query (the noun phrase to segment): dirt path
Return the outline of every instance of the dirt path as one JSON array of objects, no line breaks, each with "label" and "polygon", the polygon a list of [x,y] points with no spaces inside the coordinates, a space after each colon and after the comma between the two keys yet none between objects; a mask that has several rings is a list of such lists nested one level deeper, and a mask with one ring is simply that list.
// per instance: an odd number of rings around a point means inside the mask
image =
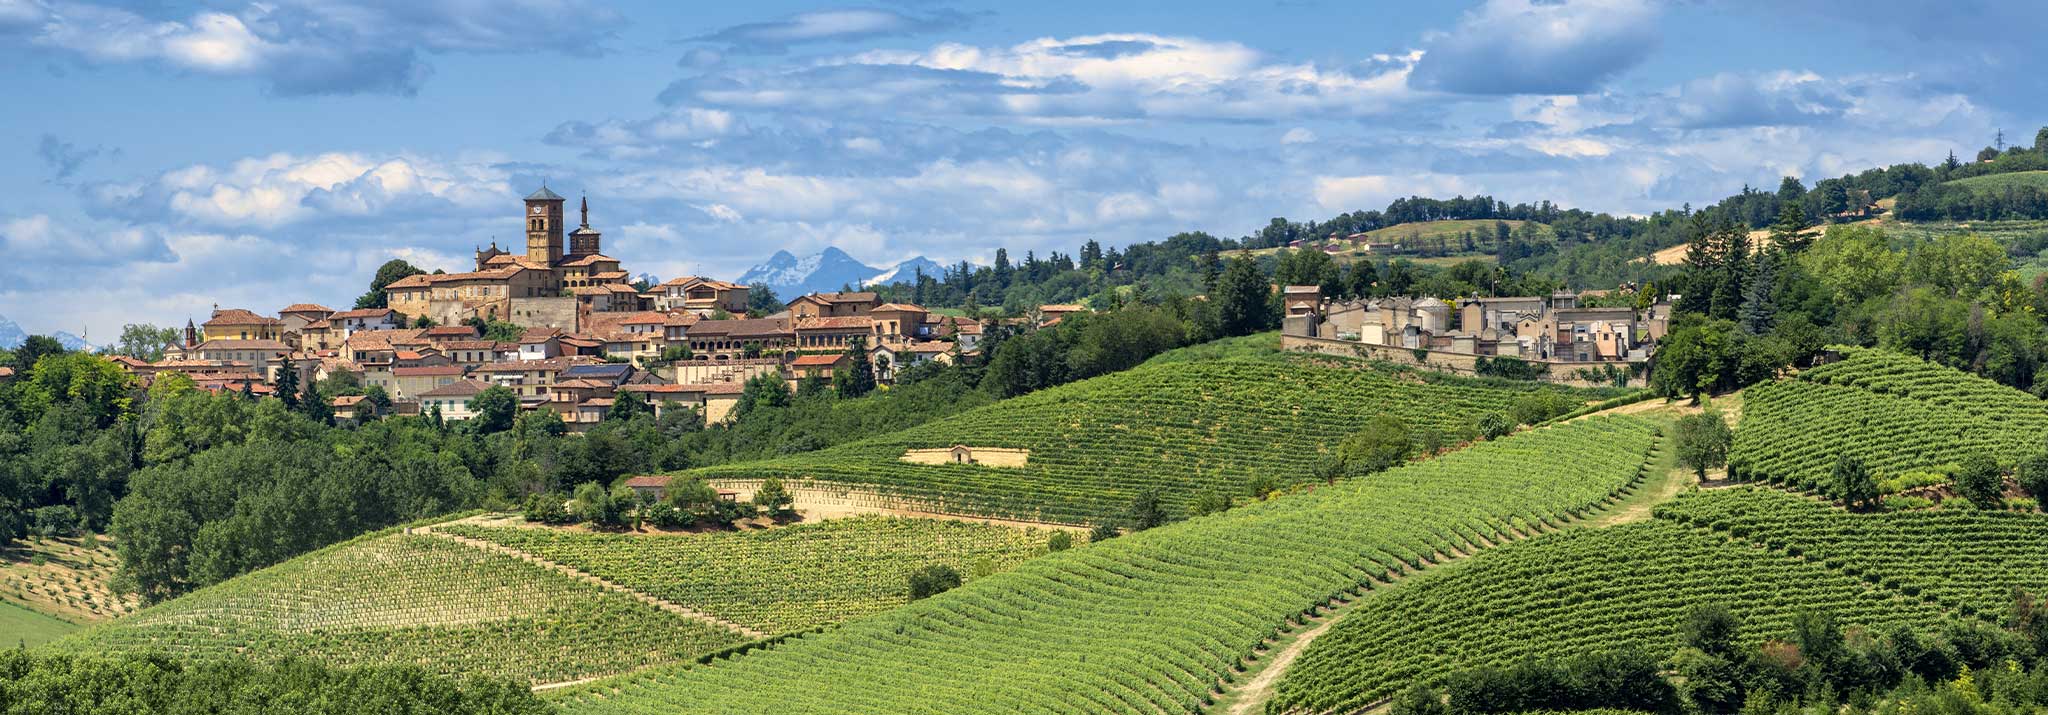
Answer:
[{"label": "dirt path", "polygon": [[1321,622],[1295,636],[1293,640],[1280,649],[1269,654],[1266,665],[1253,678],[1234,690],[1228,715],[1249,715],[1262,712],[1265,705],[1273,696],[1273,688],[1295,660],[1305,651],[1310,644],[1336,624],[1358,599],[1354,599],[1340,610],[1326,615]]},{"label": "dirt path", "polygon": [[406,529],[406,534],[430,536],[445,539],[476,548],[517,558],[608,590],[622,594],[669,612],[731,630],[752,639],[767,638],[767,634],[695,609],[631,589],[619,584],[569,566],[538,557],[529,553],[498,544],[438,531],[430,527]]}]

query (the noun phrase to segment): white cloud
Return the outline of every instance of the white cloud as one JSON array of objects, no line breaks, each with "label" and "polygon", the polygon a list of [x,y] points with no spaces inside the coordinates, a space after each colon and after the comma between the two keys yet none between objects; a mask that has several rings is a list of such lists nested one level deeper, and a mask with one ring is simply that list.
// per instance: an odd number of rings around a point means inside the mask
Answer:
[{"label": "white cloud", "polygon": [[319,217],[370,216],[401,206],[412,208],[451,207],[479,209],[497,204],[513,193],[507,172],[483,161],[445,162],[405,155],[383,156],[336,152],[309,156],[279,154],[240,160],[224,166],[196,165],[168,171],[147,182],[97,184],[87,193],[101,209],[135,218],[163,219],[215,226],[277,227]]},{"label": "white cloud", "polygon": [[1417,87],[1469,94],[1578,94],[1596,90],[1608,80],[1643,61],[1657,43],[1655,5],[1648,0],[1489,0],[1465,14],[1454,29],[1428,36],[1421,60],[1415,65],[1413,78]]},{"label": "white cloud", "polygon": [[1417,173],[1405,175],[1380,174],[1347,176],[1316,176],[1313,181],[1313,194],[1318,205],[1329,212],[1343,212],[1361,209],[1379,209],[1395,199],[1412,196],[1443,197],[1483,193],[1472,181],[1465,176]]},{"label": "white cloud", "polygon": [[1314,143],[1317,139],[1317,135],[1311,130],[1301,127],[1295,127],[1290,129],[1281,137],[1280,142],[1286,145]]}]

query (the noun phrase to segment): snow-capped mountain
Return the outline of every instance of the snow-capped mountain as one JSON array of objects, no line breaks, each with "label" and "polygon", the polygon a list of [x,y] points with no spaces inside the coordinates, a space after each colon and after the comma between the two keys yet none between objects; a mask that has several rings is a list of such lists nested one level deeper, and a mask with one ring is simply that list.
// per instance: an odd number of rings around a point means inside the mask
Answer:
[{"label": "snow-capped mountain", "polygon": [[935,279],[943,278],[945,266],[920,255],[902,262],[865,281],[862,285],[884,285],[897,282],[908,283],[912,282],[917,274],[917,270],[921,268],[924,274]]},{"label": "snow-capped mountain", "polygon": [[[0,349],[13,349],[25,342],[29,334],[15,322],[4,316],[0,316]],[[68,350],[95,350],[96,346],[73,334],[61,331],[50,335]]]},{"label": "snow-capped mountain", "polygon": [[28,335],[19,325],[4,316],[0,316],[0,349],[11,349],[18,346],[25,341]]}]

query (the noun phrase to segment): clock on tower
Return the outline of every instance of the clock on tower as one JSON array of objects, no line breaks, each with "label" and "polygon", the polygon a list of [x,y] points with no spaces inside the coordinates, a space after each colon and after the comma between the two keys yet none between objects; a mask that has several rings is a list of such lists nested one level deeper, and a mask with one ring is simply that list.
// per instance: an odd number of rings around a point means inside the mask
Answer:
[{"label": "clock on tower", "polygon": [[544,186],[524,199],[527,209],[527,257],[531,262],[552,266],[561,261],[564,245],[563,222],[564,198]]}]

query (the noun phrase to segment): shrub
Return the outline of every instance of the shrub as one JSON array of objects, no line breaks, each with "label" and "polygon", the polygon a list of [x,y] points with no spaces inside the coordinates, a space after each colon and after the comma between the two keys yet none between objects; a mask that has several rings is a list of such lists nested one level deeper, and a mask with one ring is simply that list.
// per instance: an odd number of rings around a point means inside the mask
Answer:
[{"label": "shrub", "polygon": [[1514,427],[1514,422],[1505,414],[1498,412],[1489,412],[1478,417],[1475,422],[1475,426],[1480,435],[1489,440],[1497,439],[1510,433]]},{"label": "shrub", "polygon": [[1372,418],[1365,428],[1346,439],[1339,447],[1339,455],[1355,474],[1368,474],[1380,472],[1406,461],[1416,447],[1410,426],[1397,416],[1381,414]]},{"label": "shrub", "polygon": [[1995,460],[1988,454],[1977,452],[1963,456],[1954,478],[1958,494],[1981,509],[2003,509],[2003,477]]},{"label": "shrub", "polygon": [[918,600],[939,594],[961,585],[962,581],[959,572],[950,566],[940,564],[927,566],[912,572],[908,579],[911,600]]},{"label": "shrub", "polygon": [[1047,547],[1049,552],[1058,552],[1068,550],[1072,545],[1072,534],[1066,531],[1057,531],[1047,540]]}]

